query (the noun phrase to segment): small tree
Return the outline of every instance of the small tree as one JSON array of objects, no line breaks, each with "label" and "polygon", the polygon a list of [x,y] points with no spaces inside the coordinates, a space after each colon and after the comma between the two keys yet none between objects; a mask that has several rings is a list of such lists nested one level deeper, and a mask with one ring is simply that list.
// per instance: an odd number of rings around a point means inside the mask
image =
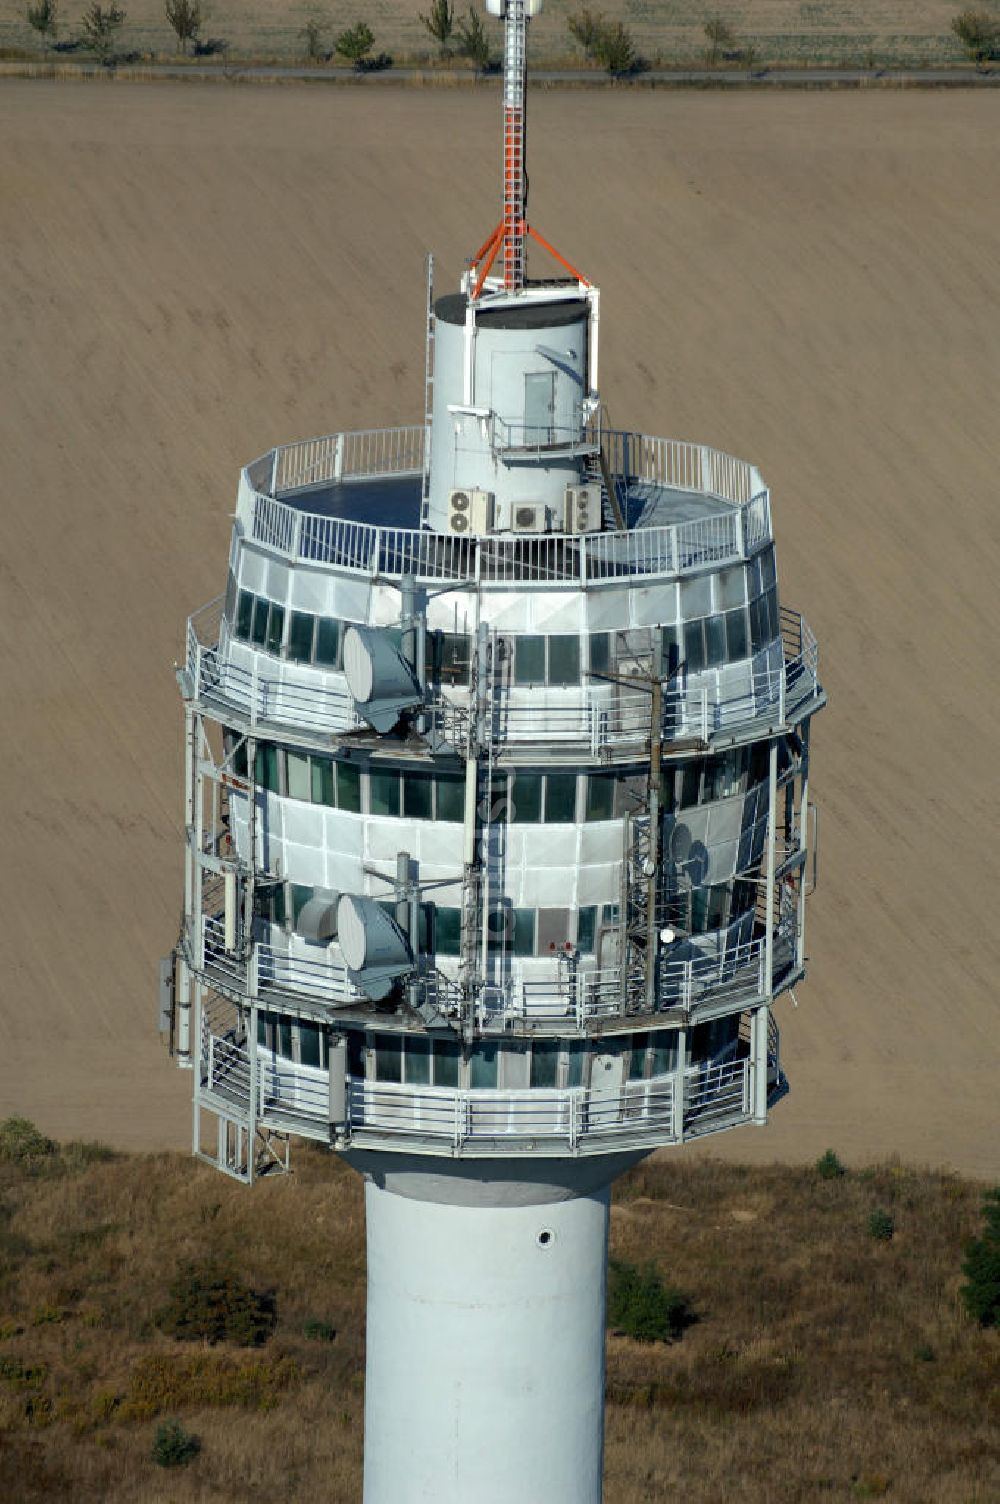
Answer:
[{"label": "small tree", "polygon": [[961,42],[972,60],[979,66],[992,58],[1000,55],[1000,25],[987,12],[971,10],[962,11],[951,23],[951,29]]},{"label": "small tree", "polygon": [[363,71],[366,59],[374,43],[374,35],[370,27],[363,21],[358,21],[354,26],[340,33],[335,42],[335,51],[353,64],[355,71]]},{"label": "small tree", "polygon": [[431,6],[427,15],[420,13],[420,20],[431,35],[438,43],[441,57],[449,54],[449,43],[454,31],[454,6],[447,0],[431,0]]},{"label": "small tree", "polygon": [[846,1169],[833,1149],[826,1150],[815,1163],[816,1172],[822,1179],[831,1180],[843,1177],[846,1173]]},{"label": "small tree", "polygon": [[491,66],[491,55],[489,41],[484,24],[478,12],[470,6],[467,19],[459,23],[456,29],[460,54],[470,59],[478,72],[484,72]]},{"label": "small tree", "polygon": [[735,40],[733,32],[727,23],[720,18],[714,17],[704,24],[704,32],[709,44],[706,54],[707,63],[711,66],[715,66],[722,51],[733,46]]},{"label": "small tree", "polygon": [[696,1320],[689,1299],[683,1292],[666,1286],[652,1265],[644,1269],[623,1261],[612,1259],[609,1265],[607,1316],[608,1326],[639,1342],[670,1342],[679,1339],[685,1329]]},{"label": "small tree", "polygon": [[325,59],[326,54],[322,44],[321,26],[318,18],[312,17],[307,20],[301,34],[306,42],[307,54],[311,61],[321,61]]},{"label": "small tree", "polygon": [[94,52],[103,64],[109,63],[112,57],[116,33],[124,23],[126,16],[125,10],[113,2],[104,6],[96,0],[85,11],[82,22],[82,29],[85,45]]},{"label": "small tree", "polygon": [[196,40],[202,24],[202,10],[200,0],[165,0],[165,12],[168,22],[176,34],[182,53],[186,55],[188,43]]},{"label": "small tree", "polygon": [[1000,1187],[986,1193],[983,1203],[985,1226],[982,1237],[970,1241],[966,1246],[962,1270],[968,1282],[961,1287],[961,1297],[970,1314],[984,1327],[1000,1327]]},{"label": "small tree", "polygon": [[636,72],[639,66],[639,59],[630,33],[620,20],[603,26],[594,45],[594,56],[612,77],[622,77]]},{"label": "small tree", "polygon": [[48,47],[53,44],[58,30],[58,0],[39,0],[36,4],[28,4],[26,14],[28,24],[37,32]]},{"label": "small tree", "polygon": [[275,1303],[272,1296],[254,1291],[225,1263],[210,1261],[202,1264],[188,1263],[181,1266],[171,1284],[169,1303],[159,1314],[157,1322],[163,1331],[179,1340],[217,1343],[224,1340],[248,1347],[262,1345],[270,1337],[277,1319]]},{"label": "small tree", "polygon": [[197,1456],[201,1448],[201,1443],[198,1437],[186,1431],[179,1421],[169,1420],[159,1425],[156,1431],[151,1453],[153,1461],[163,1467],[185,1466]]},{"label": "small tree", "polygon": [[586,8],[567,18],[567,26],[571,35],[584,52],[587,57],[596,58],[597,48],[606,29],[604,19],[600,12],[593,12]]}]

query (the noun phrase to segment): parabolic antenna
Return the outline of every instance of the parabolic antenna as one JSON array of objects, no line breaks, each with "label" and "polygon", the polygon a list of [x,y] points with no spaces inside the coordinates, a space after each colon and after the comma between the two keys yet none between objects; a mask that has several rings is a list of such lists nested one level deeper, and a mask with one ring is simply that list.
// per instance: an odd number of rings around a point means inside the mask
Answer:
[{"label": "parabolic antenna", "polygon": [[347,684],[359,714],[379,733],[387,732],[398,722],[403,711],[421,703],[422,697],[412,670],[386,629],[366,626],[351,626],[345,634],[343,663]]}]

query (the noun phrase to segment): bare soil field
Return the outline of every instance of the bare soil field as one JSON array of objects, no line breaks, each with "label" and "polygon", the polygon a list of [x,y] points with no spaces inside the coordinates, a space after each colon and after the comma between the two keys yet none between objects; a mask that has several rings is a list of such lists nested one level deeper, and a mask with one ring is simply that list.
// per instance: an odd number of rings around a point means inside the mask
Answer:
[{"label": "bare soil field", "polygon": [[[706,47],[704,23],[717,16],[731,27],[738,49],[754,43],[757,66],[779,62],[801,65],[861,65],[871,56],[881,64],[907,67],[965,61],[965,53],[950,29],[951,19],[966,6],[962,0],[797,0],[610,0],[588,7],[626,23],[642,56],[657,66],[686,66],[703,61]],[[305,26],[310,17],[319,21],[321,44],[330,51],[339,32],[363,16],[375,33],[375,51],[386,50],[398,61],[436,60],[438,48],[419,18],[431,8],[420,0],[377,0],[358,8],[327,5],[321,0],[213,0],[203,7],[202,37],[223,39],[233,57],[291,60],[306,56]],[[119,34],[118,50],[156,56],[176,56],[177,41],[165,18],[162,0],[128,0],[126,22]],[[582,56],[567,31],[567,18],[585,8],[578,0],[549,0],[530,30],[531,61],[580,63]],[[0,15],[0,50],[38,53],[40,40],[27,24],[23,4]],[[60,8],[60,40],[78,38],[86,0],[66,0]],[[502,50],[500,23],[486,19],[498,56]],[[465,16],[469,0],[457,0],[456,16]],[[984,0],[988,10],[996,0]]]},{"label": "bare soil field", "polygon": [[[812,1160],[830,1144],[853,1164],[891,1157],[997,1176],[997,814],[997,375],[1000,370],[1000,137],[992,98],[953,93],[756,97],[542,94],[532,101],[532,220],[604,289],[602,388],[616,424],[710,443],[758,462],[772,487],[782,601],[804,610],[817,633],[830,705],[817,722],[814,791],[820,805],[820,886],[810,909],[811,980],[777,1009],[792,1092],[764,1132],[734,1134],[709,1146],[739,1160]],[[170,1067],[155,1035],[156,960],[174,941],[181,888],[181,715],[170,666],[182,651],[184,616],[221,590],[239,465],[276,442],[332,430],[413,421],[423,410],[423,252],[437,250],[439,286],[447,287],[495,221],[498,153],[495,101],[471,94],[68,85],[8,81],[0,92],[0,398],[4,862],[0,874],[0,1115],[23,1112],[57,1137],[87,1136],[142,1150],[188,1142],[190,1078]]]}]

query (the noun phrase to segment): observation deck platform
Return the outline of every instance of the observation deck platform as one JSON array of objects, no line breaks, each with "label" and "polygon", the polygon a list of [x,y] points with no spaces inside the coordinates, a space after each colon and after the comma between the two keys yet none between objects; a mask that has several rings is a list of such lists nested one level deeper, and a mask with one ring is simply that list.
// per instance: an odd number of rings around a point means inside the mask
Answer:
[{"label": "observation deck platform", "polygon": [[420,529],[419,520],[427,430],[422,426],[335,434],[273,450],[243,469],[236,515],[246,538],[281,557],[323,564],[342,572],[399,579],[405,573],[423,581],[491,585],[590,587],[603,581],[671,578],[749,558],[772,539],[769,494],[756,467],[707,447],[614,430],[602,435],[610,475],[626,527],[574,535],[555,533],[458,536]]},{"label": "observation deck platform", "polygon": [[[628,1081],[613,1090],[587,1087],[521,1090],[420,1087],[350,1077],[346,1121],[333,1125],[329,1116],[329,1074],[258,1050],[254,1074],[246,1042],[231,1034],[219,1035],[204,1028],[198,1062],[201,1105],[227,1116],[249,1117],[251,1099],[258,1127],[332,1143],[335,1147],[417,1153],[454,1159],[575,1158],[666,1146],[752,1122],[761,1104],[754,1103],[755,1074],[746,1052],[721,1063],[698,1063],[644,1081]],[[777,1029],[772,1020],[768,1043],[766,1094],[768,1106],[789,1089],[779,1066]]]}]

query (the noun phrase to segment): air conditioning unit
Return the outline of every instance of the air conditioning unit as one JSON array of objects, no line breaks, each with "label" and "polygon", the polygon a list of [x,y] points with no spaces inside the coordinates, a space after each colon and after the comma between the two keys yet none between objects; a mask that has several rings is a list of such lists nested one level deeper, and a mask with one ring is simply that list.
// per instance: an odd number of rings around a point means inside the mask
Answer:
[{"label": "air conditioning unit", "polygon": [[493,524],[493,493],[477,488],[457,488],[450,491],[448,501],[448,532],[455,534],[480,534],[488,532]]},{"label": "air conditioning unit", "polygon": [[580,534],[598,530],[601,525],[601,496],[599,487],[595,485],[566,487],[565,497],[564,532],[572,534]]},{"label": "air conditioning unit", "polygon": [[512,533],[531,534],[544,533],[548,528],[548,508],[544,503],[516,502],[511,504],[510,521],[510,529]]}]

